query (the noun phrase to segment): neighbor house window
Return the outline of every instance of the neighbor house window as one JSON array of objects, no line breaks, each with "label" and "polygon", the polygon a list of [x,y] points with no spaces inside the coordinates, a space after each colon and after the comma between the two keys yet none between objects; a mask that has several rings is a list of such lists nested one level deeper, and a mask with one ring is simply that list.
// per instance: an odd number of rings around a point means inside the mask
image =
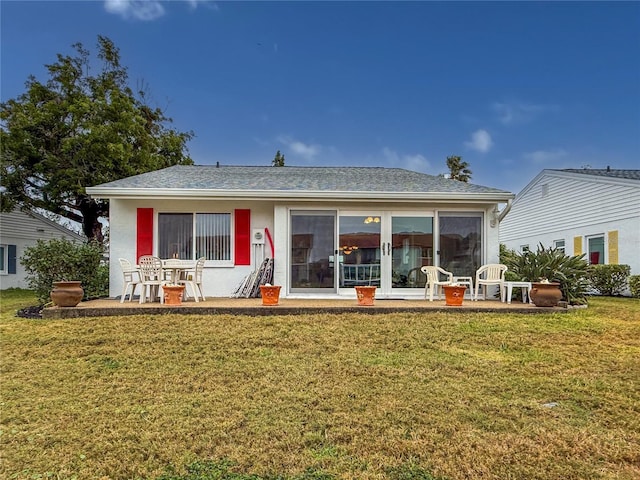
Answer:
[{"label": "neighbor house window", "polygon": [[522,253],[529,252],[530,250],[529,245],[521,245],[520,248],[520,252]]},{"label": "neighbor house window", "polygon": [[604,235],[595,236],[587,237],[588,257],[587,257],[590,264],[605,264],[605,248]]},{"label": "neighbor house window", "polygon": [[0,245],[0,274],[6,274],[8,273],[7,269],[8,261],[8,250],[7,245]]},{"label": "neighbor house window", "polygon": [[563,239],[561,240],[554,240],[554,248],[555,248],[563,253],[565,253],[565,240]]},{"label": "neighbor house window", "polygon": [[548,196],[549,192],[549,185],[547,184],[543,184],[541,188],[541,190],[542,198],[546,198]]},{"label": "neighbor house window", "polygon": [[232,217],[230,213],[158,213],[158,253],[161,258],[175,258],[193,260],[204,257],[209,261],[228,263],[232,261]]}]

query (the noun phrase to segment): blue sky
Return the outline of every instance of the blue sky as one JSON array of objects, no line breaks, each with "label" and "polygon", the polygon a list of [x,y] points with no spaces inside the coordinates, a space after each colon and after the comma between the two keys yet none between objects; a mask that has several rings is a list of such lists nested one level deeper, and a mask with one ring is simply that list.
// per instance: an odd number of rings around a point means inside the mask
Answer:
[{"label": "blue sky", "polygon": [[54,63],[57,53],[72,54],[71,44],[81,42],[94,53],[98,34],[114,40],[129,71],[131,85],[147,84],[154,102],[173,118],[175,128],[196,133],[188,148],[196,164],[269,165],[278,149],[285,154],[287,165],[306,166],[340,165],[401,167],[432,174],[446,173],[446,156],[460,154],[473,170],[472,183],[518,192],[544,168],[640,168],[640,2],[307,2],[103,1],[1,1],[1,99],[5,101],[22,93],[29,73],[46,81],[45,64]]}]

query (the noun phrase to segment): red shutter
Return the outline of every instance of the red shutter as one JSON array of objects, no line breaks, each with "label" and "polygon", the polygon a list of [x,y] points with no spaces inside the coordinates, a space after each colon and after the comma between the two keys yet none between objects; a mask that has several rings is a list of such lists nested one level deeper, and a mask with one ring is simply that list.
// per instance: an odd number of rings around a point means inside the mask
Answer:
[{"label": "red shutter", "polygon": [[136,253],[136,264],[141,255],[152,255],[153,251],[153,208],[137,208],[137,231],[136,244],[137,248]]},{"label": "red shutter", "polygon": [[235,259],[234,261],[235,265],[250,265],[251,261],[251,234],[250,229],[251,226],[250,209],[236,209],[234,213],[235,221],[234,241]]}]

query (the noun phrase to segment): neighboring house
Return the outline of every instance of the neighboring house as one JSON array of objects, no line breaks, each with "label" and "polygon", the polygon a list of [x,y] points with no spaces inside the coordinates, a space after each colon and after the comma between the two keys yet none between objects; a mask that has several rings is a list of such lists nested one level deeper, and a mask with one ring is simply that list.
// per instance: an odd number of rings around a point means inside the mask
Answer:
[{"label": "neighboring house", "polygon": [[578,169],[544,170],[531,181],[516,197],[509,212],[501,224],[500,241],[509,248],[520,252],[527,248],[535,251],[539,243],[547,247],[559,247],[569,255],[586,254],[586,259],[592,264],[630,264],[632,274],[640,274],[640,170],[618,170],[608,169]]},{"label": "neighboring house", "polygon": [[76,242],[84,242],[84,237],[37,213],[15,210],[8,213],[0,213],[0,289],[15,288],[29,288],[25,279],[26,272],[20,261],[27,247],[34,246],[39,239],[46,240],[63,238]]},{"label": "neighboring house", "polygon": [[95,198],[110,199],[110,296],[119,296],[123,285],[118,259],[122,257],[134,262],[143,254],[194,260],[203,256],[207,258],[203,284],[206,296],[223,297],[231,295],[247,275],[258,268],[263,258],[274,256],[274,283],[282,286],[281,297],[354,295],[353,285],[376,285],[378,298],[420,296],[424,291],[424,278],[418,269],[424,265],[440,265],[461,276],[471,276],[481,264],[499,260],[498,206],[512,200],[513,193],[401,169],[388,168],[192,166],[174,166],[88,188],[87,192]]}]

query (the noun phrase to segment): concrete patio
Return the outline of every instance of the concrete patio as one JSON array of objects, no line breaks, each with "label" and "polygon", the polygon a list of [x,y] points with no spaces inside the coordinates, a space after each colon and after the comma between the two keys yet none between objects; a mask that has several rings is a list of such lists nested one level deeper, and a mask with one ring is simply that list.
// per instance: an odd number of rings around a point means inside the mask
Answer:
[{"label": "concrete patio", "polygon": [[171,314],[210,315],[230,314],[235,315],[292,315],[326,313],[353,313],[382,314],[402,312],[419,313],[441,312],[480,313],[499,312],[506,313],[529,314],[559,312],[568,312],[566,307],[540,307],[516,301],[510,304],[503,303],[498,300],[484,300],[472,301],[466,298],[461,306],[447,306],[444,300],[428,301],[420,299],[403,300],[399,299],[376,299],[373,306],[359,306],[355,298],[351,299],[338,298],[334,299],[288,298],[280,299],[279,304],[274,306],[262,306],[262,298],[209,298],[205,301],[196,302],[192,300],[184,302],[179,306],[171,306],[158,303],[137,303],[134,296],[134,301],[121,303],[119,299],[101,299],[82,302],[77,307],[52,307],[44,309],[42,313],[43,318],[65,318],[115,316]]}]

